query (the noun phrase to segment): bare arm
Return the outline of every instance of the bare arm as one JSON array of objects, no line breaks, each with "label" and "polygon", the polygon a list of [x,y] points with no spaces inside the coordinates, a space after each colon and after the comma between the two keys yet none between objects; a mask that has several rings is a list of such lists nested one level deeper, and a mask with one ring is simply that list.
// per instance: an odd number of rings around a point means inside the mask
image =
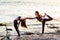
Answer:
[{"label": "bare arm", "polygon": [[20,20],[32,19],[36,19],[31,17],[27,17],[25,18],[20,18]]},{"label": "bare arm", "polygon": [[44,17],[48,14],[44,13],[44,15],[42,15],[40,14],[41,17]]},{"label": "bare arm", "polygon": [[26,17],[25,19],[35,19],[35,16],[34,18],[30,17]]},{"label": "bare arm", "polygon": [[18,26],[19,28],[20,22],[19,20]]},{"label": "bare arm", "polygon": [[41,17],[45,17],[45,15],[43,16],[40,14]]},{"label": "bare arm", "polygon": [[40,15],[42,16],[40,17],[45,17],[45,14],[44,16]]}]

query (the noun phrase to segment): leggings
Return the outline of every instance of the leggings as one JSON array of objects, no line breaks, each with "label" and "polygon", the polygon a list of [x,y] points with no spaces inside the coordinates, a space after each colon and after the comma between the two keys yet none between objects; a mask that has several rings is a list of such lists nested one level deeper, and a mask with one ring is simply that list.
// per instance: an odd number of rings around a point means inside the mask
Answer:
[{"label": "leggings", "polygon": [[42,34],[44,34],[45,23],[46,21],[50,21],[54,19],[48,15],[47,14],[48,19],[44,18],[46,19],[42,19]]},{"label": "leggings", "polygon": [[17,33],[19,37],[20,35],[18,28],[18,25],[17,20],[14,20],[14,26]]}]

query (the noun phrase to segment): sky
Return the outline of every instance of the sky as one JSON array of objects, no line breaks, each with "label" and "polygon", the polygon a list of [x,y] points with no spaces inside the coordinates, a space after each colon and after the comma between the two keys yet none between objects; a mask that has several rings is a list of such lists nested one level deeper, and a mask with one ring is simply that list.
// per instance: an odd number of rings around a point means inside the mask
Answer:
[{"label": "sky", "polygon": [[[9,20],[10,21],[11,19],[11,22],[13,18],[14,20],[17,16],[28,17],[34,17],[35,16],[34,13],[35,11],[39,11],[40,14],[44,15],[44,13],[46,13],[54,18],[60,18],[60,0],[32,0],[34,1],[30,0],[0,0],[0,21],[8,21]],[[6,20],[7,18],[8,20]]]}]

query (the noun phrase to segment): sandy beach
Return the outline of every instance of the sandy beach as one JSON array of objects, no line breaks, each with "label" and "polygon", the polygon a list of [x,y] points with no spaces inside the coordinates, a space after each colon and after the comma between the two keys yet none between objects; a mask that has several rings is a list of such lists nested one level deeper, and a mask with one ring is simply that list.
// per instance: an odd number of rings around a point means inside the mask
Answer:
[{"label": "sandy beach", "polygon": [[[11,36],[10,37],[11,40],[60,40],[60,24],[58,23],[57,25],[56,23],[52,25],[51,24],[47,25],[45,25],[45,29],[44,34],[41,34],[42,30],[42,28],[41,24],[32,24],[28,25],[28,29],[25,28],[20,26],[19,28],[20,32],[20,34],[21,34],[19,39],[18,38],[16,31],[14,28],[14,26],[4,26],[0,26],[0,30],[3,30],[1,31],[0,32],[0,36],[5,35],[6,35],[6,27],[9,29],[12,29],[12,31],[9,31],[9,35],[13,35]],[[3,38],[5,39],[3,40],[7,40],[3,37],[0,37],[0,40]]]},{"label": "sandy beach", "polygon": [[[31,33],[33,34],[22,34],[19,39],[18,38],[16,35],[14,36],[9,37],[11,38],[11,40],[60,40],[60,34],[53,33],[49,33],[41,34],[42,33],[37,34]],[[6,40],[5,38],[4,40]]]},{"label": "sandy beach", "polygon": [[23,35],[21,38],[21,40],[60,40],[60,35],[50,34],[42,34],[44,35],[40,34],[38,35],[36,34],[32,35]]},{"label": "sandy beach", "polygon": [[26,33],[28,34],[24,34],[20,36],[20,39],[17,38],[17,36],[13,36],[12,39],[13,40],[60,40],[60,34],[53,33],[49,33],[41,34],[42,33],[37,34],[31,33],[32,34]]}]

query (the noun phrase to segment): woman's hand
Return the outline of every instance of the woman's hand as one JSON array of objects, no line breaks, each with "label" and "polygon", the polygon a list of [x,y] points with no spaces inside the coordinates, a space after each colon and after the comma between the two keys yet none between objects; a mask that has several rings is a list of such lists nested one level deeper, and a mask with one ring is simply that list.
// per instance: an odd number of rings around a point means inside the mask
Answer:
[{"label": "woman's hand", "polygon": [[44,12],[44,16],[47,16],[46,12],[45,14]]}]

